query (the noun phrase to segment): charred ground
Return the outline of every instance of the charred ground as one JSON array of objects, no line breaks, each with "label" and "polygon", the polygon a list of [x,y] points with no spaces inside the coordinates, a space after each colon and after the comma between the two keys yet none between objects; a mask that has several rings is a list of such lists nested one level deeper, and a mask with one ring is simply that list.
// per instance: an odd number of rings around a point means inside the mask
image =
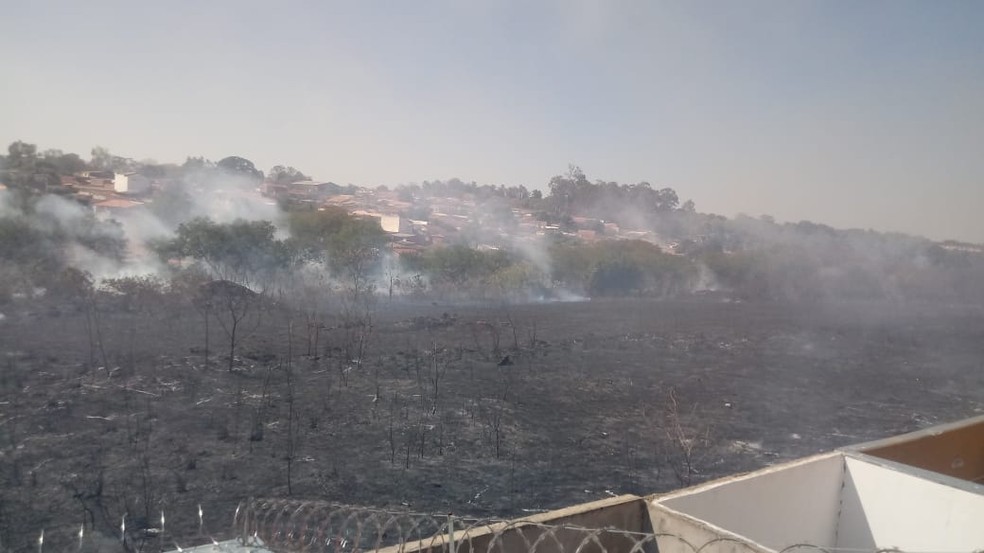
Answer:
[{"label": "charred ground", "polygon": [[511,516],[620,493],[648,493],[977,413],[984,409],[984,311],[978,308],[921,304],[854,303],[796,304],[724,302],[707,298],[676,301],[624,300],[497,306],[389,303],[380,299],[368,327],[354,327],[328,307],[311,326],[298,311],[271,304],[258,310],[258,325],[243,332],[231,373],[222,351],[229,337],[214,323],[211,328],[211,364],[204,366],[202,314],[189,304],[174,302],[149,312],[106,301],[98,311],[103,354],[92,352],[85,311],[51,298],[7,305],[0,335],[2,352],[0,537],[5,547],[25,551],[45,527],[48,543],[68,545],[83,523],[117,549],[120,517],[129,512],[131,530],[155,524],[162,509],[168,514],[168,532],[179,544],[194,540],[199,532],[197,505],[204,507],[207,531],[224,531],[239,500],[249,496],[292,496],[371,505],[486,516]]}]

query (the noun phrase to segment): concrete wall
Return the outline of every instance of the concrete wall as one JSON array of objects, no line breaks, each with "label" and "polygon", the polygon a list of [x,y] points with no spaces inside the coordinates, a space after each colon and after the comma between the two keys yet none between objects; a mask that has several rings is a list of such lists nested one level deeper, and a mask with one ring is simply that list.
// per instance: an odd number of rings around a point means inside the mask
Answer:
[{"label": "concrete wall", "polygon": [[650,501],[648,507],[654,533],[658,536],[657,540],[659,553],[774,553],[773,551],[744,537],[698,519],[668,508],[655,501]]},{"label": "concrete wall", "polygon": [[836,546],[847,548],[898,548],[909,553],[939,551],[975,551],[984,547],[984,496],[858,459],[846,457],[847,472],[844,488],[842,509]]},{"label": "concrete wall", "polygon": [[[689,553],[716,539],[706,553],[731,553],[738,550],[775,551],[797,544],[809,544],[822,547],[862,550],[897,548],[908,553],[977,551],[984,547],[984,496],[978,486],[855,453],[839,452],[781,465],[746,475],[722,480],[654,498],[649,509],[654,531],[675,534],[687,544],[660,544],[661,553]],[[747,540],[751,546],[740,545]]]},{"label": "concrete wall", "polygon": [[[726,479],[656,498],[655,502],[662,506],[700,520],[725,531],[728,535],[737,534],[776,551],[788,545],[805,542],[820,546],[833,546],[836,542],[836,532],[841,486],[844,470],[843,456],[839,454],[826,454],[737,477]],[[669,523],[658,520],[654,515],[653,526],[658,529],[667,528]],[[706,538],[702,533],[694,536],[698,548]]]},{"label": "concrete wall", "polygon": [[977,417],[962,422],[946,425],[859,446],[855,450],[867,454],[969,481],[984,484],[984,417]]}]

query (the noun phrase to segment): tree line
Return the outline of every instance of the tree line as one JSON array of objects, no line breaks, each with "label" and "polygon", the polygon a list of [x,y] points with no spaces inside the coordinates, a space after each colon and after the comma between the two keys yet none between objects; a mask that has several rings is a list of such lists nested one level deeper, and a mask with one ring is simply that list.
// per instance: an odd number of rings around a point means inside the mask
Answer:
[{"label": "tree line", "polygon": [[44,192],[54,191],[60,183],[60,177],[76,175],[84,172],[115,173],[138,173],[153,179],[183,179],[196,183],[218,173],[242,178],[247,181],[258,182],[266,178],[272,182],[284,184],[311,178],[292,166],[276,165],[266,174],[255,166],[251,160],[238,156],[228,156],[216,161],[199,156],[188,156],[183,163],[160,163],[152,159],[138,160],[114,154],[102,146],[92,147],[88,161],[76,153],[67,153],[58,149],[39,150],[38,145],[16,140],[8,146],[6,155],[0,154],[0,182],[12,188],[29,191]]},{"label": "tree line", "polygon": [[[453,179],[398,187],[397,191],[411,199],[450,197],[484,202],[476,212],[474,227],[461,232],[458,242],[399,257],[388,254],[387,237],[372,220],[354,217],[340,209],[313,210],[294,207],[282,212],[283,220],[218,221],[188,216],[195,201],[186,186],[169,186],[156,193],[150,210],[176,232],[151,246],[166,261],[183,260],[200,264],[214,277],[264,287],[277,280],[295,280],[299,271],[321,270],[331,280],[362,291],[383,287],[391,298],[400,294],[495,298],[547,297],[568,291],[587,296],[640,295],[672,297],[699,291],[717,291],[748,300],[808,300],[870,298],[984,302],[984,256],[978,246],[955,243],[936,243],[920,237],[855,229],[842,230],[807,221],[780,224],[770,217],[726,217],[697,212],[691,201],[682,202],[673,188],[589,180],[582,170],[574,166],[549,180],[547,196],[525,188],[485,185]],[[247,159],[232,155],[216,162],[191,156],[182,165],[132,161],[97,146],[87,162],[76,155],[15,141],[2,158],[2,180],[11,189],[3,194],[0,216],[0,257],[4,281],[0,296],[56,283],[59,272],[73,265],[80,255],[121,262],[125,255],[127,238],[116,222],[97,219],[89,210],[70,208],[69,203],[44,192],[56,184],[60,176],[86,170],[138,170],[198,187],[214,186],[216,176],[252,188],[264,177],[280,183],[309,178],[302,171],[281,164],[265,174]],[[532,244],[520,244],[508,238],[516,224],[513,208],[525,208],[560,231]],[[642,240],[607,240],[583,242],[571,236],[579,229],[603,230],[608,223],[649,234]],[[425,201],[410,208],[423,219],[429,216]],[[490,229],[507,236],[492,239]]]}]

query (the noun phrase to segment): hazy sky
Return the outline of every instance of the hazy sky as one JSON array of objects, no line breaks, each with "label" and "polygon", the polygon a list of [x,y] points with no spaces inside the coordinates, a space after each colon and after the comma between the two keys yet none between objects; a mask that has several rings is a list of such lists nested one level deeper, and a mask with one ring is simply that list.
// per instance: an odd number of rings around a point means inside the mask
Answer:
[{"label": "hazy sky", "polygon": [[182,162],[187,155],[247,157],[264,170],[287,163],[321,179],[368,186],[449,178],[541,188],[570,163],[579,164],[590,178],[671,186],[701,210],[725,214],[770,214],[782,221],[806,219],[838,226],[898,231],[984,242],[984,2],[976,1],[627,1],[367,2],[101,2],[7,2],[0,14],[0,143],[20,139],[85,155],[97,144],[124,156]]}]

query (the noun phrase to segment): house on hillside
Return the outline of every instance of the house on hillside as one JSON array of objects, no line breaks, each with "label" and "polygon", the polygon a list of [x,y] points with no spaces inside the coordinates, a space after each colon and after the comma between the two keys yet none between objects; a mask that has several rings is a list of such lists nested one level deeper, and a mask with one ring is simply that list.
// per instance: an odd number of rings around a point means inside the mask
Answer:
[{"label": "house on hillside", "polygon": [[80,176],[86,179],[90,179],[111,180],[115,178],[115,173],[112,171],[103,171],[99,170],[97,171],[88,171],[82,172]]},{"label": "house on hillside", "polygon": [[145,203],[119,198],[112,198],[92,203],[92,207],[97,217],[103,219],[113,218],[133,211],[134,209],[143,207]]},{"label": "house on hillside", "polygon": [[339,191],[339,186],[334,183],[325,181],[303,180],[289,183],[286,190],[288,195],[291,199],[303,200],[320,201]]},{"label": "house on hillside", "polygon": [[266,181],[261,185],[260,192],[265,196],[280,199],[286,199],[299,202],[319,202],[334,194],[338,193],[341,189],[337,184],[325,181],[301,180],[287,183],[281,182]]},{"label": "house on hillside", "polygon": [[113,179],[113,187],[115,192],[122,194],[144,194],[150,190],[150,179],[136,172],[131,172],[127,173],[116,173]]},{"label": "house on hillside", "polygon": [[357,205],[358,201],[354,195],[345,194],[333,196],[324,201],[324,206],[333,206],[347,208],[351,208]]},{"label": "house on hillside", "polygon": [[392,234],[413,234],[413,227],[408,219],[397,214],[385,214],[377,212],[364,210],[357,210],[350,213],[354,216],[377,219],[383,231]]}]

